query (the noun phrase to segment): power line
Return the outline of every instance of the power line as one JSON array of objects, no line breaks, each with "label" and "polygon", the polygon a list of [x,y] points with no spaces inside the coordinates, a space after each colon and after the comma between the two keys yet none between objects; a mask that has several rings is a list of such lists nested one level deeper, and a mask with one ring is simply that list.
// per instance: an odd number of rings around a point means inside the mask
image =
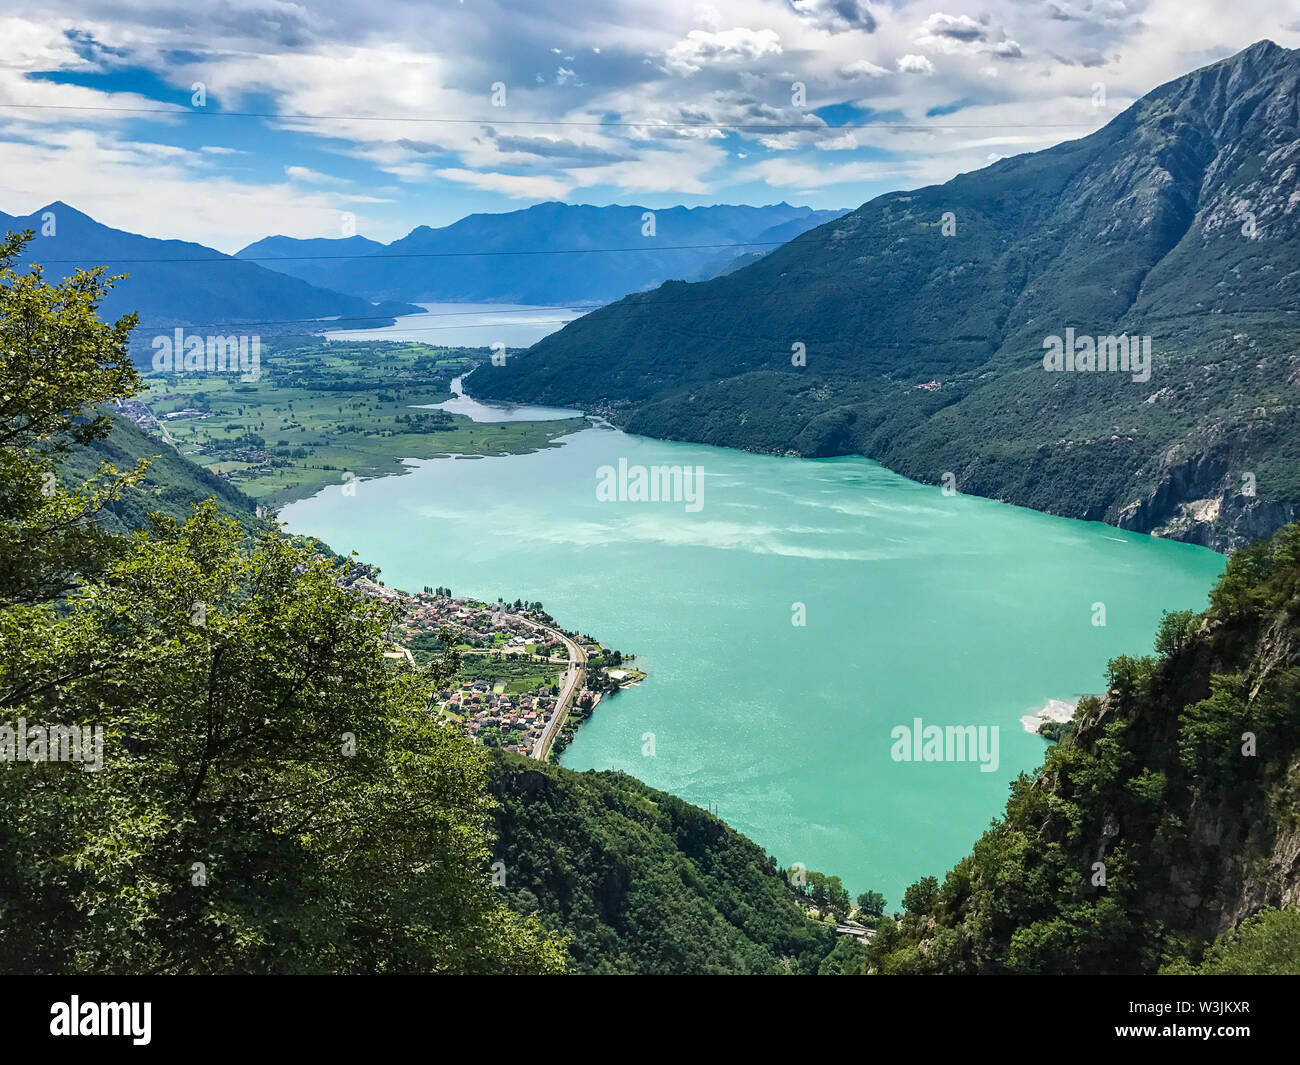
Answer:
[{"label": "power line", "polygon": [[[709,244],[640,246],[636,247],[546,249],[512,249],[473,251],[350,254],[346,255],[232,256],[198,258],[105,258],[96,261],[98,265],[139,264],[213,264],[249,262],[321,261],[354,260],[381,262],[391,259],[451,258],[466,257],[607,254],[631,252],[657,252],[683,250],[709,250],[747,247],[780,246],[790,241],[741,241]],[[63,265],[87,262],[87,257],[62,259],[39,259],[39,265]],[[343,238],[302,238],[307,239],[347,239]]]},{"label": "power line", "polygon": [[[488,311],[428,312],[418,315],[405,315],[341,316],[336,319],[322,319],[304,318],[297,319],[208,323],[176,322],[164,323],[146,322],[136,327],[143,330],[180,328],[214,330],[283,325],[317,325],[325,327],[353,322],[378,321],[384,322],[403,317],[429,317],[436,318],[493,313],[525,314],[554,308],[516,308],[494,312]],[[665,300],[641,300],[627,305],[627,309],[640,309],[647,306],[668,305],[748,298],[745,294],[704,296]],[[618,306],[622,301],[646,293],[630,293],[614,301],[582,310],[573,308],[579,312],[576,317]],[[425,332],[466,328],[463,324],[409,329],[398,326],[404,332]],[[526,325],[539,324],[566,324],[576,318],[555,319],[539,319],[510,324]],[[277,336],[320,336],[320,330],[313,332],[281,334]],[[484,323],[484,329],[500,323]]]},{"label": "power line", "polygon": [[635,121],[556,119],[456,118],[443,116],[297,115],[268,112],[212,111],[205,108],[140,108],[93,105],[15,103],[0,102],[0,108],[31,110],[60,110],[138,114],[152,114],[172,117],[189,116],[266,119],[287,122],[306,121],[355,122],[402,122],[480,125],[538,126],[645,129],[703,128],[755,132],[836,132],[881,129],[920,132],[960,129],[1019,129],[1092,128],[1092,123],[862,123],[837,125],[801,123],[736,123],[713,121],[646,119]]},{"label": "power line", "polygon": [[[782,290],[773,289],[756,297],[749,292],[655,300],[623,301],[642,293],[632,293],[610,303],[581,310],[574,318],[556,319],[537,319],[516,323],[504,323],[507,328],[513,325],[565,325],[595,312],[606,312],[609,317],[625,312],[638,313],[644,308],[662,305],[672,307],[691,303],[744,300],[761,302],[779,294]],[[387,321],[400,317],[443,317],[487,313],[482,311],[464,312],[432,312],[422,315],[399,316],[345,317],[338,320],[304,319],[252,322],[196,323],[184,322],[161,323],[145,322],[135,328],[141,331],[181,328],[211,330],[234,330],[266,326],[307,324],[332,325],[340,322]],[[300,337],[325,340],[340,339],[331,337],[328,329],[311,332],[291,332],[271,334],[271,340]],[[404,327],[399,324],[394,327],[399,332],[417,334],[467,328],[461,325],[418,327]],[[373,330],[373,341],[403,343],[404,339]],[[1186,317],[1182,314],[1146,315],[1143,321],[1158,322]],[[464,348],[484,347],[488,345],[456,344],[447,347]],[[1300,315],[1300,310],[1280,308],[1275,312]],[[348,343],[369,343],[371,339],[346,338]],[[497,313],[529,313],[529,309],[503,310]],[[976,338],[995,343],[1001,342],[997,336]],[[501,323],[486,323],[479,328],[488,329]],[[367,332],[361,329],[345,329],[337,331]]]}]

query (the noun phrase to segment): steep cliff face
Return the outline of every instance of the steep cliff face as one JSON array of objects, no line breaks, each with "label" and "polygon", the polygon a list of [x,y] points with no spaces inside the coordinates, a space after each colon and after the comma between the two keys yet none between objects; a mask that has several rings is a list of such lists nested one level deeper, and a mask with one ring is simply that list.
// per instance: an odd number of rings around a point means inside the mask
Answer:
[{"label": "steep cliff face", "polygon": [[[1295,743],[1300,705],[1300,636],[1294,602],[1258,626],[1234,620],[1203,621],[1192,638],[1152,669],[1137,688],[1115,689],[1079,714],[1069,744],[1096,762],[1107,759],[1107,744],[1120,742],[1131,756],[1132,775],[1098,804],[1092,817],[1095,861],[1104,861],[1111,847],[1130,848],[1152,828],[1148,811],[1134,802],[1133,782],[1161,774],[1162,825],[1137,850],[1155,875],[1143,876],[1144,897],[1140,904],[1169,931],[1216,937],[1265,907],[1300,905],[1300,750]],[[1056,801],[1074,798],[1081,774],[1052,768],[1042,774],[1035,783]],[[1201,742],[1205,726],[1212,727],[1212,743]]]},{"label": "steep cliff face", "polygon": [[1232,557],[1204,615],[1168,614],[1156,638],[1157,657],[1112,660],[1105,697],[1081,700],[1072,734],[1051,750],[1040,773],[1015,785],[1004,817],[947,877],[929,903],[882,933],[869,964],[877,972],[1150,972],[1184,957],[1196,963],[1209,943],[1266,907],[1300,907],[1300,525],[1289,525],[1269,541],[1259,541]]},{"label": "steep cliff face", "polygon": [[[476,395],[611,410],[620,425],[647,435],[798,455],[865,454],[915,479],[937,484],[951,473],[959,490],[1227,549],[1274,531],[1300,512],[1300,112],[1300,53],[1267,42],[1157,88],[1091,136],[997,163],[939,186],[887,194],[790,242],[746,268],[703,284],[668,283],[580,318],[495,373],[475,377]],[[1044,367],[1044,346],[1067,332],[1092,344],[1119,337],[1149,340],[1150,364],[1130,371]]]},{"label": "steep cliff face", "polygon": [[1201,545],[1226,553],[1268,536],[1281,527],[1295,521],[1300,511],[1294,503],[1259,498],[1258,490],[1249,473],[1240,472],[1243,463],[1230,463],[1223,455],[1203,453],[1167,470],[1155,489],[1146,496],[1113,510],[1108,516],[1118,527]]}]

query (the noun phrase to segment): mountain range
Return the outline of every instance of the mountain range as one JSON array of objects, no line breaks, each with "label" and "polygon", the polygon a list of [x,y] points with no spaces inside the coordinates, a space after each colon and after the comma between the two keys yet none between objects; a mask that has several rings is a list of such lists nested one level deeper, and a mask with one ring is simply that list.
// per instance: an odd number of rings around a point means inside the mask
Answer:
[{"label": "mountain range", "polygon": [[724,272],[738,256],[761,254],[843,213],[779,204],[760,207],[724,205],[655,209],[636,206],[595,206],[545,202],[515,212],[470,215],[442,228],[420,226],[387,246],[360,236],[303,240],[280,236],[267,237],[237,252],[237,256],[322,286],[377,299],[441,302],[499,302],[544,305],[589,305],[603,303],[672,279],[695,280]]},{"label": "mountain range", "polygon": [[[597,409],[633,433],[804,456],[863,453],[913,478],[1036,508],[1228,549],[1293,521],[1300,507],[1300,320],[1300,53],[1263,40],[1240,53],[1158,87],[1088,137],[994,163],[941,185],[883,195],[724,276],[696,284],[673,281],[594,311],[472,382],[475,396]],[[1106,343],[1107,337],[1150,338],[1150,372],[1048,372],[1043,358],[1068,337],[1076,345]]]},{"label": "mountain range", "polygon": [[153,238],[112,228],[59,200],[22,217],[0,213],[0,232],[31,230],[36,234],[16,266],[43,265],[47,279],[62,279],[82,267],[106,266],[109,275],[128,274],[107,297],[101,311],[107,319],[138,311],[143,327],[202,326],[219,333],[227,326],[252,325],[264,333],[305,330],[304,320],[335,317],[360,319],[363,325],[383,324],[384,319],[420,310],[404,304],[387,303],[376,306],[366,299],[323,288],[196,243]]}]

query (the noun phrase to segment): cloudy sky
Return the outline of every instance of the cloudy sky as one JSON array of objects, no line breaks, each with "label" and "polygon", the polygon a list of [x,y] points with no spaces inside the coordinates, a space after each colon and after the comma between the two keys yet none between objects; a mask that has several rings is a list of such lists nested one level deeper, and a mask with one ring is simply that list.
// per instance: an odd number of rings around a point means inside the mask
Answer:
[{"label": "cloudy sky", "polygon": [[853,207],[882,192],[941,181],[996,159],[1087,134],[1162,82],[1266,38],[1300,48],[1300,0],[563,0],[391,0],[338,2],[103,0],[30,4],[0,0],[0,211],[21,215],[60,198],[121,229],[200,241],[230,252],[263,235],[340,236],[350,215],[366,236],[388,241],[420,224],[443,225],[473,211],[506,211],[544,200],[648,205],[791,202],[821,207]]}]

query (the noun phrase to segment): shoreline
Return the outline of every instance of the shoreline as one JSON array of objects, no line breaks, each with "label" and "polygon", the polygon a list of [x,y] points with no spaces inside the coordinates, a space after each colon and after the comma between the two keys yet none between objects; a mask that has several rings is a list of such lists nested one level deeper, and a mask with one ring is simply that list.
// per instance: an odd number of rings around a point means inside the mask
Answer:
[{"label": "shoreline", "polygon": [[[939,484],[919,480],[911,474],[887,465],[879,459],[858,450],[825,455],[806,455],[789,450],[748,446],[693,439],[689,436],[679,437],[659,436],[643,431],[632,433],[623,424],[627,415],[636,410],[630,403],[615,407],[601,404],[589,409],[583,407],[563,408],[580,410],[585,418],[599,418],[608,426],[628,434],[666,443],[692,444],[778,458],[795,458],[813,461],[840,458],[862,458],[876,463],[886,470],[919,485],[941,489]],[[1018,507],[1051,517],[1103,525],[1118,532],[1178,543],[1211,551],[1226,558],[1238,548],[1230,546],[1219,546],[1217,542],[1206,542],[1121,526],[1105,520],[1043,509],[1030,504],[979,492],[961,493],[1005,505]],[[536,401],[492,399],[476,399],[481,404],[508,406],[529,405]]]},{"label": "shoreline", "polygon": [[1063,724],[1073,720],[1080,696],[1071,701],[1051,698],[1037,709],[1021,716],[1020,720],[1026,731],[1034,735],[1041,736],[1040,728],[1049,722]]},{"label": "shoreline", "polygon": [[[463,657],[459,670],[438,693],[437,710],[440,717],[454,722],[472,743],[510,751],[553,764],[605,695],[613,695],[646,679],[648,675],[631,664],[635,657],[607,647],[588,635],[565,629],[538,603],[493,604],[473,596],[454,597],[449,589],[425,589],[415,594],[383,583],[374,565],[355,561],[338,580],[344,588],[394,606],[402,613],[390,633],[391,650],[385,656],[419,669],[420,658],[454,649]],[[482,668],[466,668],[469,660],[498,665],[502,672],[485,679]],[[448,630],[460,641],[448,649],[440,638]]]}]

